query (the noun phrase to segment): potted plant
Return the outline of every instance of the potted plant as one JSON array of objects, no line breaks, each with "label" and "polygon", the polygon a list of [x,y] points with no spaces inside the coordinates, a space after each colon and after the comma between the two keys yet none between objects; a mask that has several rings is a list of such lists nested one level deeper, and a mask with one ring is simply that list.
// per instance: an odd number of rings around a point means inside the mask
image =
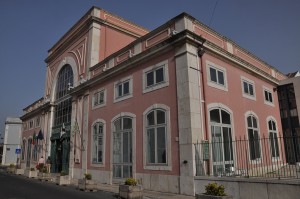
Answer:
[{"label": "potted plant", "polygon": [[61,171],[61,172],[59,176],[56,176],[56,180],[55,180],[57,185],[69,185],[70,183],[70,181],[68,173],[65,171]]},{"label": "potted plant", "polygon": [[29,178],[37,178],[37,172],[33,167],[29,169],[26,169],[24,173],[26,177],[27,176]]},{"label": "potted plant", "polygon": [[196,194],[196,199],[233,199],[233,197],[226,194],[225,191],[225,186],[223,185],[219,185],[216,183],[209,183],[209,184],[205,186],[205,193],[201,194]]},{"label": "potted plant", "polygon": [[121,198],[128,199],[141,199],[143,198],[142,187],[138,185],[136,179],[132,178],[128,178],[123,185],[119,185],[119,195]]},{"label": "potted plant", "polygon": [[79,179],[78,182],[78,188],[79,190],[88,191],[97,191],[97,184],[96,182],[92,180],[92,175],[89,173],[85,173],[83,179]]},{"label": "potted plant", "polygon": [[51,181],[52,179],[51,174],[49,173],[47,168],[46,165],[45,165],[42,163],[37,166],[37,167],[39,171],[38,175],[38,179],[41,181]]},{"label": "potted plant", "polygon": [[16,167],[15,165],[11,163],[7,169],[7,172],[10,173],[15,173]]}]

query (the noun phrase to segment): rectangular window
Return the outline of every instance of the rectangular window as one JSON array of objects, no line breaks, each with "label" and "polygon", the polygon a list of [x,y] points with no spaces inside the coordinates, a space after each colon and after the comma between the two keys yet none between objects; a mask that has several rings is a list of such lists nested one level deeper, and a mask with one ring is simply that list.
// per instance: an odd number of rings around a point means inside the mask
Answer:
[{"label": "rectangular window", "polygon": [[38,127],[40,126],[40,119],[39,115],[36,119],[35,126]]},{"label": "rectangular window", "polygon": [[265,87],[263,87],[264,101],[265,104],[269,105],[274,106],[273,98],[272,93],[273,92],[269,89]]},{"label": "rectangular window", "polygon": [[105,90],[101,90],[101,91],[95,93],[94,95],[94,99],[93,99],[94,101],[93,106],[97,106],[102,105],[105,103]]},{"label": "rectangular window", "polygon": [[33,127],[33,120],[30,120],[29,123],[29,129],[32,129]]},{"label": "rectangular window", "polygon": [[253,100],[256,100],[255,92],[255,88],[254,83],[253,81],[245,77],[241,77],[242,87],[242,93],[243,97]]},{"label": "rectangular window", "polygon": [[147,87],[156,85],[157,84],[164,82],[164,68],[162,67],[159,68],[157,68],[151,71],[146,74],[147,78],[146,77],[147,81],[146,83]]},{"label": "rectangular window", "polygon": [[210,81],[217,84],[224,86],[225,86],[224,76],[224,72],[221,70],[211,67],[210,68]]},{"label": "rectangular window", "polygon": [[117,97],[121,97],[126,95],[129,94],[130,90],[129,92],[130,88],[129,90],[129,80],[125,82],[123,82],[117,85]]},{"label": "rectangular window", "polygon": [[151,66],[150,66],[143,70],[143,93],[151,92],[152,91],[166,87],[169,85],[168,68],[168,60],[167,60]]},{"label": "rectangular window", "polygon": [[132,90],[133,81],[132,76],[130,76],[122,79],[117,82],[115,82],[114,86],[115,90],[114,95],[114,103],[117,102],[130,98],[133,96],[133,92],[132,94],[133,88]]}]

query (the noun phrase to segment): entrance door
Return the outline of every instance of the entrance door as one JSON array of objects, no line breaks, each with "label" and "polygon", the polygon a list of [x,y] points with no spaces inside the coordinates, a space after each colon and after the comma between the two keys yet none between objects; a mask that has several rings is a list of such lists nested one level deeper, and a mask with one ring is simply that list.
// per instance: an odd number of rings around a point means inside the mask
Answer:
[{"label": "entrance door", "polygon": [[132,119],[127,117],[123,117],[118,119],[114,122],[115,131],[113,134],[113,177],[116,178],[127,178],[132,177]]}]

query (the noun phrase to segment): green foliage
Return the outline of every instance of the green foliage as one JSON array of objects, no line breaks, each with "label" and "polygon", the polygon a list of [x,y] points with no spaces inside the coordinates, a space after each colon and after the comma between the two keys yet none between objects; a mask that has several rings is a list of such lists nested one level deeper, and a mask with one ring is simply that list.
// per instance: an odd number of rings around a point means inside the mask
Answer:
[{"label": "green foliage", "polygon": [[226,196],[225,192],[225,188],[224,185],[219,185],[216,183],[209,183],[209,184],[205,186],[205,192],[206,190],[205,194],[207,195],[220,196]]},{"label": "green foliage", "polygon": [[125,186],[126,185],[136,186],[137,185],[137,181],[133,178],[127,178],[125,182]]},{"label": "green foliage", "polygon": [[69,174],[65,171],[61,171],[60,176],[65,176]]},{"label": "green foliage", "polygon": [[92,175],[89,173],[85,173],[87,174],[84,174],[86,180],[91,180],[92,179]]},{"label": "green foliage", "polygon": [[9,168],[15,168],[15,166],[12,162],[9,166]]}]

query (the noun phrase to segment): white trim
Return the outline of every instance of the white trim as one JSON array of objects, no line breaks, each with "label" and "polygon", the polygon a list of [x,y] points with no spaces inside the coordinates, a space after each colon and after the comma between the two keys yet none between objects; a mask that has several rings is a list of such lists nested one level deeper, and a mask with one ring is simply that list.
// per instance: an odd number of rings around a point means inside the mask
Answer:
[{"label": "white trim", "polygon": [[[227,75],[226,68],[220,66],[212,62],[207,60],[206,63],[207,80],[207,82],[208,86],[219,89],[224,91],[228,91]],[[211,68],[212,68],[223,73],[224,81],[224,85],[211,81],[210,67]]]},{"label": "white trim", "polygon": [[[113,101],[114,103],[128,99],[132,97],[133,97],[133,76],[131,75],[132,76],[128,76],[123,78],[119,80],[114,83],[114,101]],[[125,95],[121,96],[118,97],[117,94],[118,90],[117,89],[117,85],[121,84],[127,81],[128,81],[129,81],[129,93]]]},{"label": "white trim", "polygon": [[[164,60],[166,61],[163,61],[154,65],[148,67],[142,71],[143,73],[143,93],[146,93],[163,88],[169,86],[169,77],[168,64],[168,60]],[[147,79],[146,74],[151,71],[154,71],[159,68],[163,68],[164,74],[164,81],[160,83],[157,83],[151,86],[148,86],[147,88]]]},{"label": "white trim", "polygon": [[[247,98],[248,99],[256,101],[256,94],[255,85],[254,81],[247,78],[243,76],[239,77],[241,78],[241,82],[242,92],[243,97]],[[244,92],[244,87],[243,83],[245,82],[252,85],[253,87],[253,95],[248,94]]]},{"label": "white trim", "polygon": [[[263,92],[264,103],[267,105],[275,107],[273,106],[275,106],[274,103],[274,96],[272,91],[273,90],[267,87],[263,86],[263,90],[262,88]],[[272,102],[266,100],[265,97],[265,91],[269,92],[271,94],[272,98]]]},{"label": "white trim", "polygon": [[[93,92],[92,99],[92,110],[106,106],[107,96],[106,98],[107,94],[107,89],[105,88],[101,88],[99,89],[98,89]],[[95,94],[102,92],[103,91],[104,93],[104,97],[103,101],[104,100],[102,104],[94,105],[95,98]]]},{"label": "white trim", "polygon": [[110,172],[111,180],[115,182],[119,182],[124,180],[122,179],[114,179],[113,176],[113,140],[114,122],[115,120],[121,117],[128,117],[132,118],[132,174],[134,179],[136,176],[136,115],[132,113],[128,112],[122,112],[112,118],[111,121],[111,127],[110,138],[111,136],[110,145],[110,155],[111,159],[110,164]]},{"label": "white trim", "polygon": [[[171,142],[171,127],[170,112],[170,108],[167,106],[163,104],[153,104],[153,105],[147,108],[143,113],[143,160],[143,165],[145,170],[157,170],[168,171],[172,171]],[[161,109],[165,110],[166,116],[167,130],[166,134],[167,138],[166,137],[167,145],[167,164],[161,165],[147,165],[147,133],[146,128],[147,120],[146,116],[151,110],[155,110],[153,109]]]},{"label": "white trim", "polygon": [[[90,163],[91,167],[105,167],[105,161],[106,145],[106,124],[105,120],[102,119],[98,119],[94,121],[91,126],[91,132],[90,137],[91,135],[90,152]],[[101,123],[103,126],[103,145],[102,143],[103,147],[102,150],[103,154],[102,155],[102,163],[93,163],[93,153],[92,155],[93,151],[93,142],[92,144],[93,138],[93,126],[98,123]]]},{"label": "white trim", "polygon": [[[263,161],[262,145],[261,140],[261,134],[260,132],[261,130],[259,122],[259,118],[255,112],[251,111],[246,111],[248,112],[245,112],[244,116],[245,116],[244,118],[245,122],[246,136],[246,140],[248,140],[248,145],[249,149],[248,154],[248,159],[250,164],[261,164]],[[258,133],[259,137],[260,153],[260,158],[254,159],[256,160],[251,160],[250,153],[249,139],[248,132],[248,123],[247,118],[251,115],[255,117],[257,124]]]}]

